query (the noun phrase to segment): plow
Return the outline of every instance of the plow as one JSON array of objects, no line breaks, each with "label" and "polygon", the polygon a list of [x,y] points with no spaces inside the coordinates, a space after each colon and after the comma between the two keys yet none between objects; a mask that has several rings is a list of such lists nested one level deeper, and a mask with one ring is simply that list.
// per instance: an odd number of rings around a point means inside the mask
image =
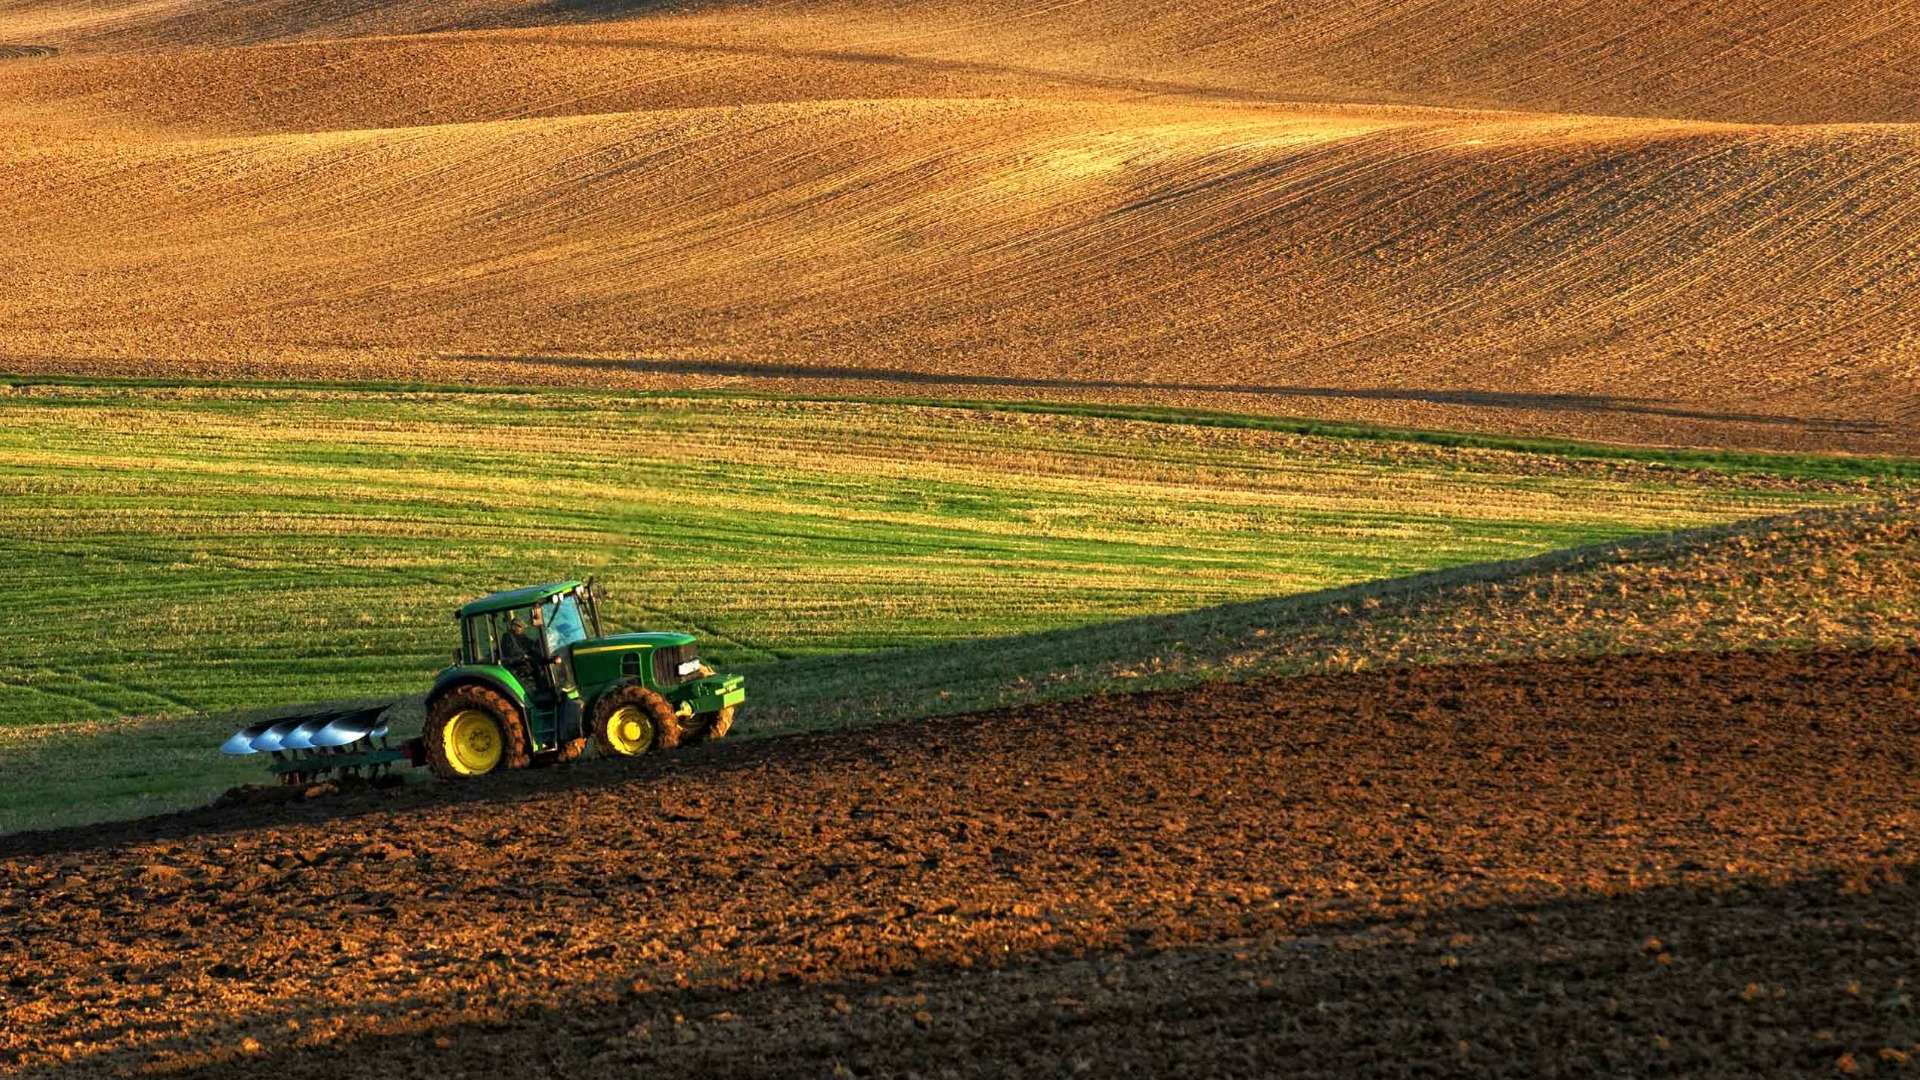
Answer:
[{"label": "plow", "polygon": [[382,718],[391,705],[383,704],[375,707],[333,710],[257,722],[235,733],[219,749],[229,755],[269,754],[269,771],[287,785],[304,785],[339,774],[376,782],[399,763],[413,764],[417,751],[406,743],[396,746],[391,743],[389,727]]},{"label": "plow", "polygon": [[473,779],[499,769],[578,760],[591,743],[602,757],[633,757],[726,736],[746,695],[742,676],[718,674],[698,657],[693,636],[675,632],[606,633],[602,627],[597,589],[591,578],[506,590],[469,602],[454,612],[460,638],[450,665],[439,672],[424,699],[426,718],[421,735],[396,741],[384,716],[391,705],[334,709],[258,721],[234,733],[219,749],[230,755],[268,754],[270,772],[286,785],[305,785],[329,777],[356,777],[374,782],[394,776],[396,766],[426,767],[445,780]]}]

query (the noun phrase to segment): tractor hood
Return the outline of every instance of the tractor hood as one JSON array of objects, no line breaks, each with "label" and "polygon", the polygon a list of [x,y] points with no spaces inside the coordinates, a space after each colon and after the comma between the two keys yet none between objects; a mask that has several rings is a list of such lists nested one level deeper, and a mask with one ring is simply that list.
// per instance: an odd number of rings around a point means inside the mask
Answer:
[{"label": "tractor hood", "polygon": [[675,632],[637,632],[609,635],[604,637],[584,639],[573,644],[571,648],[576,655],[606,649],[630,649],[644,647],[666,648],[692,644],[696,639],[691,635]]}]

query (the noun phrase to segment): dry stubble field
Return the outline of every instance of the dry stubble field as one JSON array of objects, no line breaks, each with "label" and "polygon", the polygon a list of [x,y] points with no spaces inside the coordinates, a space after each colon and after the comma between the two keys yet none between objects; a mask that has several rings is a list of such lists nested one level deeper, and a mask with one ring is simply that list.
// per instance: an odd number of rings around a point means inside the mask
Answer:
[{"label": "dry stubble field", "polygon": [[1876,451],[1914,448],[1917,33],[1907,3],[1668,5],[1622,0],[1566,12],[1518,0],[1385,4],[827,2],[647,4],[166,2],[89,6],[10,0],[1,9],[0,221],[0,367],[18,371],[748,388],[765,391],[1132,400],[1625,439]]}]

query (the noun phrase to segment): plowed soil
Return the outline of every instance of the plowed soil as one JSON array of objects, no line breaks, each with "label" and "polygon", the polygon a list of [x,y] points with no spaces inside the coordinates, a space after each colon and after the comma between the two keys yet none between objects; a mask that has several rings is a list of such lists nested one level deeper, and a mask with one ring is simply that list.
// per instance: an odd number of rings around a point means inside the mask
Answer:
[{"label": "plowed soil", "polygon": [[45,1075],[166,1067],[207,1075],[1266,1075],[1897,1075],[1920,1050],[1913,979],[1920,966],[1920,898],[1910,881],[1920,849],[1920,654],[1886,652],[1637,657],[1323,677],[1086,701],[843,733],[706,747],[676,757],[516,774],[463,788],[425,783],[287,806],[240,807],[0,842],[0,940],[8,944],[0,1050],[14,1073]]},{"label": "plowed soil", "polygon": [[1172,0],[616,4],[585,0],[209,0],[98,4],[0,2],[0,40],[57,46],[59,55],[0,66],[0,281],[0,370],[37,373],[729,388],[780,393],[1119,400],[1643,441],[1889,452],[1920,452],[1920,400],[1912,385],[1920,321],[1919,17],[1911,0],[1677,5],[1650,0],[1227,4]]}]

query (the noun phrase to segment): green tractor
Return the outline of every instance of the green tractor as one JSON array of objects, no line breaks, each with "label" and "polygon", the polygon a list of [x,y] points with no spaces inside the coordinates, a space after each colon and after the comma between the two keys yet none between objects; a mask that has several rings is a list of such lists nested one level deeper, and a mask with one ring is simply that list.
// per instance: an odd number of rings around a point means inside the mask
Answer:
[{"label": "green tractor", "polygon": [[470,602],[456,611],[461,637],[451,665],[439,673],[426,697],[426,720],[421,737],[389,747],[379,708],[278,718],[241,730],[221,748],[229,753],[273,752],[272,770],[289,784],[302,784],[335,771],[381,773],[398,762],[429,766],[440,778],[476,778],[498,769],[577,760],[591,741],[602,756],[634,756],[726,736],[745,697],[743,676],[717,674],[697,657],[692,635],[666,632],[603,634],[593,583],[567,581],[500,592]]},{"label": "green tractor", "polygon": [[572,761],[581,756],[590,738],[602,756],[632,756],[725,736],[745,695],[743,677],[717,675],[697,658],[693,636],[679,633],[603,634],[592,587],[572,580],[500,592],[468,603],[456,612],[462,634],[454,664],[438,674],[426,701],[427,718],[422,737],[426,761],[440,777],[478,777],[501,765],[519,769],[539,760]]}]

